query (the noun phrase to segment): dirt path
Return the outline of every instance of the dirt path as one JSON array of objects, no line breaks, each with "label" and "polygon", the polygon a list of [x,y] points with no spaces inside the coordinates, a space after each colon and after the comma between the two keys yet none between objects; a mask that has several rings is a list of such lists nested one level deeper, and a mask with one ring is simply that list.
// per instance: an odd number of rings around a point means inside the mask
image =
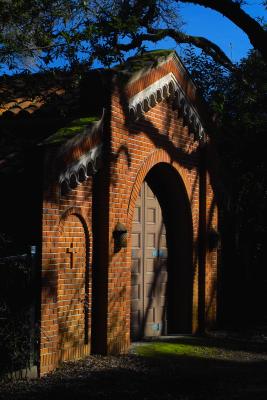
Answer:
[{"label": "dirt path", "polygon": [[91,356],[82,361],[65,363],[56,371],[39,380],[11,382],[2,384],[0,388],[0,399],[8,399],[12,400],[25,399],[51,400],[59,396],[66,400],[73,399],[86,400],[91,399],[142,400],[206,400],[210,399],[267,400],[267,344],[216,339],[199,339],[186,337],[165,341],[164,347],[158,346],[155,342],[133,345],[129,354],[120,356]]}]

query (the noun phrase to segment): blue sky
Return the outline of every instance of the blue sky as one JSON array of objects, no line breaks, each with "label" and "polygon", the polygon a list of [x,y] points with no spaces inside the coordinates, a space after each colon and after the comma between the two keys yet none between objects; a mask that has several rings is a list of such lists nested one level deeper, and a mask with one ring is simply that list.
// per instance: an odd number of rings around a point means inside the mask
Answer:
[{"label": "blue sky", "polygon": [[[185,24],[183,28],[184,32],[193,35],[202,36],[211,40],[221,47],[231,60],[235,62],[246,56],[248,50],[252,48],[248,38],[244,32],[226,18],[214,11],[207,8],[191,4],[183,4],[180,8],[180,13]],[[247,5],[243,7],[248,14],[255,18],[258,17],[265,17],[266,22],[267,12],[261,4],[261,0],[247,0]],[[160,48],[160,47],[176,49],[179,53],[179,47],[171,40],[165,40],[159,43],[155,47]]]}]

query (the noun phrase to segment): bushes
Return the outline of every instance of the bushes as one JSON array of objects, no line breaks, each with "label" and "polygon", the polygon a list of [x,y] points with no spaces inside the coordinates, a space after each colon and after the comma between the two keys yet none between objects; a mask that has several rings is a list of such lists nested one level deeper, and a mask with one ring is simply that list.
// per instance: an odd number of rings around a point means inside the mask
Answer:
[{"label": "bushes", "polygon": [[5,373],[29,367],[35,363],[35,349],[36,345],[35,334],[35,311],[36,295],[33,262],[32,257],[26,254],[22,255],[0,258],[0,359],[0,375]]}]

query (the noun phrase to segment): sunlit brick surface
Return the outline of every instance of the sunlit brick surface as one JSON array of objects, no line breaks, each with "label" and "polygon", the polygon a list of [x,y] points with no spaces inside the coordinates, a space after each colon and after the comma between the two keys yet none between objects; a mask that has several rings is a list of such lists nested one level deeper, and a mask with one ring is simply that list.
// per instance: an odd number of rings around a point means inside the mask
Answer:
[{"label": "sunlit brick surface", "polygon": [[[202,324],[203,329],[214,326],[216,319],[217,285],[217,249],[207,249],[207,232],[212,228],[217,229],[217,209],[210,177],[212,166],[207,162],[209,142],[201,148],[186,124],[179,109],[173,107],[172,99],[164,100],[151,109],[139,120],[129,121],[127,114],[127,99],[171,71],[183,87],[188,99],[197,107],[198,103],[192,86],[187,80],[186,76],[179,71],[176,63],[172,60],[146,74],[124,88],[120,88],[120,82],[115,80],[109,99],[102,138],[103,142],[103,167],[96,175],[89,178],[65,195],[61,194],[58,185],[52,186],[44,193],[43,209],[42,278],[40,363],[41,375],[53,369],[63,360],[82,357],[90,352],[92,340],[96,343],[96,351],[115,353],[127,351],[130,343],[131,271],[132,240],[131,236],[132,224],[136,201],[143,182],[151,169],[162,162],[175,172],[177,179],[182,182],[190,208],[193,241],[192,250],[192,332],[196,332]],[[118,222],[125,225],[128,231],[127,247],[114,251],[114,229]],[[91,332],[92,319],[94,329],[92,338]]]},{"label": "sunlit brick surface", "polygon": [[59,265],[58,274],[58,316],[59,338],[59,343],[61,350],[79,345],[84,344],[86,326],[85,322],[86,312],[86,245],[84,229],[80,221],[76,215],[70,215],[65,222],[59,246],[62,261]]}]

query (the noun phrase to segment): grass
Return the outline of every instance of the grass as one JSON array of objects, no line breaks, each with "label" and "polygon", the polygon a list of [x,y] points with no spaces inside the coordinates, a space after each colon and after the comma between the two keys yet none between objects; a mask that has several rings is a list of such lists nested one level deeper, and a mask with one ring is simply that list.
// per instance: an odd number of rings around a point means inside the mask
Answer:
[{"label": "grass", "polygon": [[147,344],[141,345],[136,346],[136,353],[141,356],[148,357],[154,357],[177,356],[188,356],[195,357],[210,358],[215,357],[218,353],[217,349],[213,348],[187,344],[178,343],[156,342]]}]

